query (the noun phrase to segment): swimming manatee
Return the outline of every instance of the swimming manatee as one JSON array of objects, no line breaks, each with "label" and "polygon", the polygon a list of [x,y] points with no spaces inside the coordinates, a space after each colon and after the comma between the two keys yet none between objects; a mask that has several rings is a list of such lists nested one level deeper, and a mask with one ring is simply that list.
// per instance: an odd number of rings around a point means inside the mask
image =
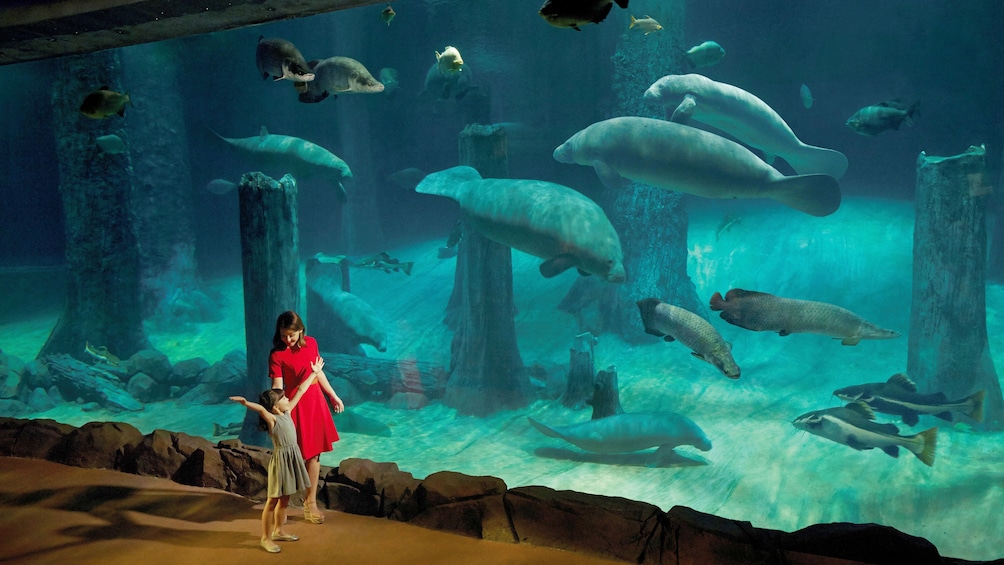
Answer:
[{"label": "swimming manatee", "polygon": [[334,99],[338,94],[361,93],[378,93],[384,91],[385,86],[375,78],[371,74],[362,63],[354,59],[336,56],[321,60],[308,63],[314,74],[314,80],[309,82],[297,84],[300,102],[309,103],[319,102],[330,96]]},{"label": "swimming manatee", "polygon": [[326,297],[325,304],[329,306],[337,321],[357,343],[370,345],[382,353],[387,350],[387,334],[384,324],[370,305],[357,296],[348,292],[341,291]]},{"label": "swimming manatee", "polygon": [[670,449],[682,445],[691,445],[703,451],[709,451],[712,446],[704,431],[690,419],[677,413],[668,412],[634,413],[618,414],[567,426],[548,426],[528,416],[528,421],[539,431],[545,435],[562,439],[582,449],[597,453],[627,453],[655,447],[662,449]]},{"label": "swimming manatee", "polygon": [[799,139],[779,114],[758,97],[742,89],[725,83],[717,82],[697,74],[664,76],[651,85],[644,94],[644,100],[674,109],[671,121],[683,124],[692,119],[721,130],[748,145],[784,159],[799,174],[822,173],[838,179],[842,177],[848,165],[847,157],[837,151],[805,144]]},{"label": "swimming manatee", "polygon": [[339,191],[339,199],[344,202],[347,196],[340,180],[352,177],[352,172],[344,161],[326,149],[309,141],[293,136],[271,134],[262,126],[259,136],[243,138],[228,138],[214,132],[217,136],[239,152],[253,160],[256,167],[270,170],[276,174],[291,173],[298,181],[313,178],[325,178]]},{"label": "swimming manatee", "polygon": [[839,185],[832,176],[820,174],[801,175],[786,177],[741,145],[723,137],[695,128],[661,120],[639,117],[618,117],[595,123],[576,133],[554,151],[553,156],[559,162],[592,166],[604,183],[611,187],[618,187],[624,178],[661,188],[709,198],[771,198],[800,211],[817,216],[826,216],[837,210],[841,199]]},{"label": "swimming manatee", "polygon": [[427,175],[416,187],[416,192],[444,196],[456,200],[469,220],[472,227],[489,239],[545,260],[540,266],[541,275],[550,278],[574,266],[582,274],[592,274],[610,282],[619,283],[625,280],[622,252],[618,235],[601,208],[593,201],[572,189],[558,184],[537,180],[501,179],[485,179],[472,167],[460,166]]}]

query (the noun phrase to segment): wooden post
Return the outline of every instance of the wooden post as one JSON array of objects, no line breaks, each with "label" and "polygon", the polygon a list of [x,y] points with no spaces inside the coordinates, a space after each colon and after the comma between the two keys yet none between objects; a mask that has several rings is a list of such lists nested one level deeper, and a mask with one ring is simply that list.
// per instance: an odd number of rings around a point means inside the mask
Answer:
[{"label": "wooden post", "polygon": [[[443,402],[463,414],[486,415],[498,410],[522,407],[528,402],[530,386],[518,349],[515,333],[511,249],[488,239],[465,226],[465,235],[460,244],[459,255],[463,256],[462,301],[452,357],[452,371]],[[508,174],[505,131],[501,126],[470,125],[462,132],[460,138],[460,163],[476,168],[485,178],[505,178]]]},{"label": "wooden post", "polygon": [[597,373],[595,379],[593,395],[591,403],[592,407],[592,414],[591,419],[597,419],[624,413],[619,400],[619,392],[617,372],[615,366],[611,365],[606,370],[602,370]]},{"label": "wooden post", "polygon": [[593,355],[594,347],[598,340],[589,331],[575,336],[570,351],[570,362],[566,390],[561,400],[564,406],[575,409],[582,409],[593,395],[594,379],[594,360]]},{"label": "wooden post", "polygon": [[987,236],[984,204],[986,197],[982,190],[985,167],[985,149],[972,146],[967,152],[953,157],[929,157],[923,152],[918,157],[913,260],[913,287],[907,370],[920,392],[945,394],[952,401],[981,390],[985,391],[984,420],[981,424],[969,421],[974,428],[986,430],[1004,430],[1004,401],[989,349],[986,323],[985,282]]},{"label": "wooden post", "polygon": [[100,120],[84,117],[78,112],[79,102],[102,85],[121,92],[120,65],[115,51],[103,51],[95,54],[58,58],[53,76],[53,119],[57,143],[59,187],[66,227],[67,295],[66,308],[39,353],[38,358],[57,353],[66,353],[83,360],[85,343],[104,346],[118,357],[125,358],[150,347],[142,325],[140,293],[140,264],[132,197],[132,173],[128,152],[98,158],[94,138],[111,133],[115,125],[121,127],[125,118],[114,116]]},{"label": "wooden post", "polygon": [[[297,186],[294,178],[287,174],[278,182],[259,172],[244,174],[238,186],[240,217],[246,342],[248,370],[244,396],[253,400],[271,385],[268,375],[268,359],[278,315],[287,310],[299,311],[300,284],[299,279],[299,238],[297,212]],[[239,438],[243,443],[271,447],[267,435],[258,429],[258,416],[248,410]]]}]

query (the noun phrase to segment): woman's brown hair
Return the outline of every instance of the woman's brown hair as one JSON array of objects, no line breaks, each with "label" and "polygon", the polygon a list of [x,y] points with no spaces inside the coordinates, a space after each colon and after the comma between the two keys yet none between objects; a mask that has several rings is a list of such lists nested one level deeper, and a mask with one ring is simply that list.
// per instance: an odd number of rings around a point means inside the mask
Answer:
[{"label": "woman's brown hair", "polygon": [[276,322],[276,329],[273,338],[273,349],[278,350],[285,349],[286,344],[282,334],[285,331],[300,331],[302,332],[296,345],[302,348],[305,344],[304,336],[306,335],[304,323],[298,314],[293,311],[286,311],[279,315]]}]

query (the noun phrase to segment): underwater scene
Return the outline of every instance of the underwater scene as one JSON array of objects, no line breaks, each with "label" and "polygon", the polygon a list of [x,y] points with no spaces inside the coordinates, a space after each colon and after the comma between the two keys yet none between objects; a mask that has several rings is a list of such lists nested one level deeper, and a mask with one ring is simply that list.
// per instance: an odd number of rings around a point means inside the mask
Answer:
[{"label": "underwater scene", "polygon": [[509,486],[540,485],[698,510],[786,532],[825,522],[880,523],[932,541],[945,556],[976,560],[1004,558],[1004,406],[1000,377],[1004,372],[1004,45],[1004,4],[997,2],[650,0],[393,0],[314,16],[0,68],[6,111],[0,118],[0,416],[53,420],[79,426],[92,421],[127,421],[145,434],[159,429],[270,446],[230,395],[253,397],[268,387],[268,359],[278,314],[296,310],[320,348],[326,376],[346,407],[333,415],[340,439],[320,463],[333,467],[350,456],[393,463],[420,478],[441,470],[500,477]]}]

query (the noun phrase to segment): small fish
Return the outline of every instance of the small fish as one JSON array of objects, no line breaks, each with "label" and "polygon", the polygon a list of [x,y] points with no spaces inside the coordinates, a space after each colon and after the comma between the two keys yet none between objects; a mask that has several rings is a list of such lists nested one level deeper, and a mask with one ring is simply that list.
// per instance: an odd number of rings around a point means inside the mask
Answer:
[{"label": "small fish", "polygon": [[641,19],[636,19],[632,14],[629,29],[635,27],[636,25],[647,35],[652,32],[661,30],[664,28],[656,20],[647,15]]},{"label": "small fish", "polygon": [[223,179],[216,178],[210,181],[206,186],[206,190],[214,194],[220,195],[228,193],[232,191],[237,187],[236,183]]},{"label": "small fish", "polygon": [[[560,28],[571,28],[581,32],[580,26],[590,23],[601,23],[610,12],[615,0],[546,0],[538,13],[548,24]],[[616,0],[617,5],[624,9],[628,7],[629,0]]]},{"label": "small fish", "polygon": [[897,427],[892,424],[879,424],[874,421],[874,413],[869,406],[861,402],[852,402],[846,406],[814,411],[799,416],[793,423],[794,427],[858,450],[864,450],[877,448],[894,458],[899,454],[898,448],[902,447],[914,454],[926,465],[933,466],[935,455],[937,427],[909,436],[901,436]]},{"label": "small fish", "polygon": [[239,421],[224,425],[217,423],[213,423],[214,429],[213,435],[216,437],[223,436],[229,436],[238,435],[242,428],[242,422]]},{"label": "small fish", "polygon": [[712,66],[720,61],[726,54],[725,50],[715,41],[706,41],[689,49],[685,53],[690,68],[696,68]]},{"label": "small fish", "polygon": [[463,72],[464,62],[458,49],[452,46],[446,46],[443,53],[436,51],[437,66],[440,72],[444,75]]},{"label": "small fish", "polygon": [[389,4],[380,12],[380,20],[385,23],[389,26],[396,15],[396,13]]},{"label": "small fish", "polygon": [[125,104],[132,104],[129,95],[110,90],[108,86],[104,85],[99,89],[88,94],[83,101],[79,109],[80,113],[87,117],[95,119],[102,119],[116,114],[124,118]]},{"label": "small fish", "polygon": [[812,107],[814,99],[808,86],[803,83],[800,88],[800,95],[803,105],[807,109]]},{"label": "small fish", "polygon": [[127,148],[121,137],[115,134],[109,134],[95,138],[95,144],[102,153],[109,154],[120,154],[125,152]]},{"label": "small fish", "polygon": [[869,136],[873,136],[889,129],[898,130],[900,125],[905,122],[908,126],[913,124],[913,116],[918,113],[920,101],[906,106],[899,98],[859,109],[846,121],[846,125],[858,134]]},{"label": "small fish", "polygon": [[944,393],[922,394],[918,393],[915,383],[904,374],[900,373],[890,377],[886,383],[870,383],[842,388],[834,391],[834,395],[842,400],[850,402],[858,401],[866,404],[873,410],[881,413],[901,416],[904,423],[911,426],[916,425],[921,414],[929,414],[950,422],[954,421],[953,412],[959,412],[978,422],[983,421],[983,414],[985,391],[979,391],[965,398],[952,401],[948,400]]},{"label": "small fish", "polygon": [[85,340],[85,352],[97,362],[102,362],[114,366],[118,366],[120,362],[119,358],[108,351],[107,347],[103,346],[92,346],[87,342]]},{"label": "small fish", "polygon": [[734,226],[742,223],[742,217],[728,212],[723,218],[716,230],[716,243],[719,239],[721,234],[730,230]]},{"label": "small fish", "polygon": [[346,261],[350,267],[359,268],[366,268],[382,270],[387,273],[396,272],[402,272],[409,276],[415,262],[403,262],[396,258],[391,257],[388,252],[384,251],[377,254],[358,259],[353,259],[344,255],[329,256],[322,253],[317,253],[313,258],[319,262],[341,264]]}]

